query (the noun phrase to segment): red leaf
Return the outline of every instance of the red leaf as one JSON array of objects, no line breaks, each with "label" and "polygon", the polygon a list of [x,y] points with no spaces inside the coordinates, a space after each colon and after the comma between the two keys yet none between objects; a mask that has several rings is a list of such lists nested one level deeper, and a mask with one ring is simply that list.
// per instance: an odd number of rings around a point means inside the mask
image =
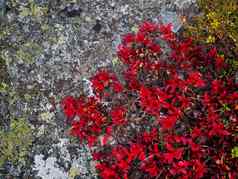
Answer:
[{"label": "red leaf", "polygon": [[126,112],[125,108],[121,107],[117,107],[115,108],[111,111],[111,113],[112,121],[114,125],[121,125],[125,123],[125,117],[124,119]]},{"label": "red leaf", "polygon": [[145,22],[144,23],[140,25],[139,30],[139,32],[142,32],[144,33],[151,32],[149,33],[154,32],[157,30],[158,30],[158,25],[147,21]]},{"label": "red leaf", "polygon": [[72,96],[68,96],[64,98],[61,103],[62,107],[64,111],[64,114],[69,118],[71,118],[75,115],[76,111],[76,101]]},{"label": "red leaf", "polygon": [[175,115],[171,115],[164,118],[164,119],[160,121],[160,124],[163,130],[168,130],[173,128],[176,123],[177,119],[177,117]]},{"label": "red leaf", "polygon": [[194,165],[193,163],[195,174],[195,178],[198,179],[203,177],[206,171],[206,167],[205,164],[201,163],[199,160],[195,160],[193,161]]}]

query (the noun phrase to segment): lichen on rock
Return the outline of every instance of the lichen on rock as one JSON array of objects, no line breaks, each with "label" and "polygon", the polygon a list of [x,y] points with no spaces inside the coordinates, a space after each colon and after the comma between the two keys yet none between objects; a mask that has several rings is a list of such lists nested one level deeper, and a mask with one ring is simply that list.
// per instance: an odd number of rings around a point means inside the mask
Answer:
[{"label": "lichen on rock", "polygon": [[0,166],[1,166],[6,162],[10,162],[15,165],[21,165],[21,166],[25,165],[26,158],[31,147],[33,140],[32,134],[32,130],[30,126],[26,121],[25,119],[12,119],[10,125],[10,129],[6,130],[5,132],[2,128],[0,131]]}]

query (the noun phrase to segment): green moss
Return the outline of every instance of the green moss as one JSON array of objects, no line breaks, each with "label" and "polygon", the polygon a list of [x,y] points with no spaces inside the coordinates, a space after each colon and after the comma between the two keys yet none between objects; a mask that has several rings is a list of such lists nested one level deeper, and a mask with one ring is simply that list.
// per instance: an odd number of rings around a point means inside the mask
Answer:
[{"label": "green moss", "polygon": [[48,8],[45,6],[40,6],[36,1],[32,0],[28,0],[23,3],[22,1],[15,0],[11,0],[8,2],[8,6],[9,4],[11,8],[15,8],[20,13],[18,14],[22,17],[32,16],[30,17],[35,18],[41,17],[47,14]]},{"label": "green moss", "polygon": [[26,158],[32,144],[33,139],[32,136],[32,130],[25,120],[23,119],[20,119],[16,120],[12,120],[10,125],[10,129],[7,131],[0,130],[0,166],[1,166],[7,161],[9,161],[15,165],[19,165],[20,164],[24,165],[26,160]]},{"label": "green moss", "polygon": [[0,40],[4,40],[9,34],[9,29],[10,27],[4,25],[0,25],[1,28],[0,33]]},{"label": "green moss", "polygon": [[40,17],[45,15],[46,14],[47,14],[48,9],[45,7],[41,7],[36,4],[33,0],[29,0],[28,4],[29,5],[25,7],[21,7],[20,10],[20,16],[24,17],[28,16],[35,17]]},{"label": "green moss", "polygon": [[3,82],[1,82],[0,85],[0,92],[3,93],[7,93],[7,92],[9,88],[8,84],[7,84]]},{"label": "green moss", "polygon": [[33,63],[35,58],[39,56],[42,52],[42,50],[41,45],[40,47],[37,43],[31,42],[27,42],[24,44],[17,50],[16,55],[17,59],[22,60],[27,63]]}]

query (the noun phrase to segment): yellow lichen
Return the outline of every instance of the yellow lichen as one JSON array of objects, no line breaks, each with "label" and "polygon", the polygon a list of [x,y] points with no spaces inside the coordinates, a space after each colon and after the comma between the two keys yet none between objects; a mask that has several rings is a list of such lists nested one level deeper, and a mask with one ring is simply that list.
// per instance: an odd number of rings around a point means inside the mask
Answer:
[{"label": "yellow lichen", "polygon": [[11,120],[10,129],[7,131],[0,130],[0,166],[1,166],[7,161],[9,161],[15,165],[22,164],[24,165],[28,153],[33,140],[32,135],[32,130],[29,125],[25,120],[26,119],[18,119],[16,120]]},{"label": "yellow lichen", "polygon": [[74,176],[80,175],[80,172],[78,168],[72,167],[71,167],[68,174],[69,178],[69,179],[73,179],[76,177]]},{"label": "yellow lichen", "polygon": [[27,5],[29,5],[25,7],[21,6],[20,9],[20,16],[24,17],[28,16],[35,17],[39,17],[44,16],[47,12],[47,8],[45,7],[41,7],[36,4],[33,0],[29,0],[29,1]]},{"label": "yellow lichen", "polygon": [[22,60],[24,62],[29,63],[33,63],[35,58],[39,56],[42,52],[42,47],[40,46],[36,43],[29,41],[24,44],[16,51],[16,55],[17,59]]}]

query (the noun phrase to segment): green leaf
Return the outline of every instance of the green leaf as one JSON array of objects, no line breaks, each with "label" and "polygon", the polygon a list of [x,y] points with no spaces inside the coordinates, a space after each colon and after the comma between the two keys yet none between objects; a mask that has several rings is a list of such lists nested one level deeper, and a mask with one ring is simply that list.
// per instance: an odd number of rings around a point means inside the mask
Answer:
[{"label": "green leaf", "polygon": [[238,156],[238,146],[235,146],[232,150],[231,152],[232,158],[237,158]]}]

